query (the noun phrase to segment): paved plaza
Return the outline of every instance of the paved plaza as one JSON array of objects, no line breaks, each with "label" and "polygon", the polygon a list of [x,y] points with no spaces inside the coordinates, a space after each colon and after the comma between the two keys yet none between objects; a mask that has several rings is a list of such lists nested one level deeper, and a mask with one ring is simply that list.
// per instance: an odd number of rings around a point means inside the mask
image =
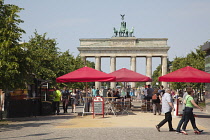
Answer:
[{"label": "paved plaza", "polygon": [[[189,135],[176,134],[175,132],[170,132],[169,133],[167,123],[161,128],[161,132],[158,132],[155,127],[164,117],[164,115],[154,115],[150,112],[145,113],[140,111],[130,111],[128,115],[122,115],[120,114],[116,116],[112,115],[106,115],[103,119],[102,115],[98,115],[93,119],[93,115],[86,115],[83,117],[75,113],[70,113],[57,115],[43,116],[32,117],[18,118],[11,118],[6,122],[1,122],[0,127],[0,139],[18,140],[31,139],[29,140],[38,139],[46,140],[61,139],[69,139],[86,140],[93,139],[108,140],[106,139],[115,140],[123,139],[130,140],[134,140],[138,139],[147,140],[157,139],[162,140],[172,139],[176,140],[180,139],[193,140],[206,140],[210,138],[210,114],[205,113],[195,109],[194,112],[196,115],[196,122],[199,129],[203,129],[204,133],[200,135],[195,135],[192,128],[190,122],[187,128]],[[175,129],[181,117],[173,116],[173,126]],[[77,112],[82,112],[82,106],[77,106]]]}]

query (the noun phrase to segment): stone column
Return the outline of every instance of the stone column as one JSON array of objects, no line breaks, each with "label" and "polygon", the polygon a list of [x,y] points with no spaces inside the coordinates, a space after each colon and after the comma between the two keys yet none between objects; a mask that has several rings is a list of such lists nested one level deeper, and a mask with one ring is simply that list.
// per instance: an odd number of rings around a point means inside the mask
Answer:
[{"label": "stone column", "polygon": [[86,57],[85,56],[81,56],[81,60],[83,61],[85,66],[86,66]]},{"label": "stone column", "polygon": [[[110,73],[116,71],[116,56],[111,56],[110,59]],[[116,82],[112,82],[111,81],[110,86],[111,89],[116,88]]]},{"label": "stone column", "polygon": [[[166,74],[167,74],[167,56],[163,56],[161,57],[162,69],[162,76]],[[167,82],[162,82],[162,84],[164,87],[164,88],[168,87]]]},{"label": "stone column", "polygon": [[[136,72],[136,56],[132,56],[130,62],[131,66],[131,70]],[[136,83],[135,82],[131,82],[131,88],[135,87],[136,85]]]},{"label": "stone column", "polygon": [[[146,56],[146,76],[147,76],[151,78],[152,76],[152,56]],[[147,85],[152,83],[150,82],[146,82]]]},{"label": "stone column", "polygon": [[[101,57],[100,56],[96,56],[95,59],[95,69],[99,71],[101,71]],[[99,82],[95,82],[95,88],[98,89],[96,88],[100,89],[101,85],[101,83]]]}]

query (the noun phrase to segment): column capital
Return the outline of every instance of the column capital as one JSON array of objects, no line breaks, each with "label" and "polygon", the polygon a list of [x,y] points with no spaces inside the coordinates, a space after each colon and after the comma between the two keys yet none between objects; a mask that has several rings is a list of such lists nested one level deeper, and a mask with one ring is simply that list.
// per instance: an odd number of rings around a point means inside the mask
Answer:
[{"label": "column capital", "polygon": [[151,58],[153,56],[151,55],[146,55],[146,58]]},{"label": "column capital", "polygon": [[131,58],[136,58],[138,56],[131,56]]},{"label": "column capital", "polygon": [[165,58],[163,57],[168,57],[168,55],[163,55],[160,57]]},{"label": "column capital", "polygon": [[86,59],[86,56],[80,56],[81,59]]}]

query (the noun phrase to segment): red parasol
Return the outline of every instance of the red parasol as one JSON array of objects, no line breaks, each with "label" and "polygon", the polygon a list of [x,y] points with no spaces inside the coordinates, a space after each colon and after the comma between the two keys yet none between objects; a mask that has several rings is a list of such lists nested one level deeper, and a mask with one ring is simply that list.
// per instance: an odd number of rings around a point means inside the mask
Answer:
[{"label": "red parasol", "polygon": [[116,76],[116,78],[115,82],[151,82],[152,80],[151,78],[138,73],[131,70],[125,69],[127,68],[124,68],[120,69],[109,74],[115,76]]},{"label": "red parasol", "polygon": [[167,74],[159,77],[159,81],[168,82],[186,82],[203,83],[210,83],[210,74],[206,72],[199,70],[189,66],[182,68]]},{"label": "red parasol", "polygon": [[56,77],[56,82],[60,83],[67,82],[96,82],[94,81],[102,82],[115,81],[116,77],[100,71],[94,69],[86,66],[82,68],[81,68],[69,73],[64,75],[57,78]]}]

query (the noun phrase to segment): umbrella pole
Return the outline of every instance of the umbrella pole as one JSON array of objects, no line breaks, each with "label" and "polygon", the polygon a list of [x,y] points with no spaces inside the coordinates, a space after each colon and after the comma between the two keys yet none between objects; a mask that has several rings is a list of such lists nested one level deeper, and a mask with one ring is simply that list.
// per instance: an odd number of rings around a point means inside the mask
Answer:
[{"label": "umbrella pole", "polygon": [[89,103],[88,95],[87,86],[87,81],[85,84],[85,88],[86,98],[84,100],[84,104],[82,117],[85,113],[89,113],[89,107],[88,103]]},{"label": "umbrella pole", "polygon": [[127,89],[126,86],[127,88],[127,82],[124,82],[124,97],[125,97]]},{"label": "umbrella pole", "polygon": [[88,97],[88,96],[87,93],[88,95],[87,88],[87,83],[86,81],[85,87],[86,97]]}]

